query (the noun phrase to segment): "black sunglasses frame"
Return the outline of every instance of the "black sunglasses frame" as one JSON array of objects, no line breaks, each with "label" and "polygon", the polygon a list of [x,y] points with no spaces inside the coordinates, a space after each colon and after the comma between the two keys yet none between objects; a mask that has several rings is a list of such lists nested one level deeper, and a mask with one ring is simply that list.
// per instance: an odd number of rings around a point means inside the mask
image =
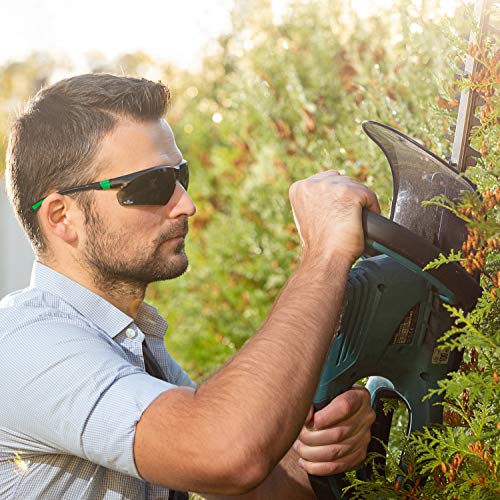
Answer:
[{"label": "black sunglasses frame", "polygon": [[[64,189],[57,191],[58,194],[70,194],[82,191],[91,190],[103,190],[118,189],[120,190],[126,187],[133,181],[141,177],[146,174],[157,171],[162,171],[167,169],[171,169],[175,170],[175,182],[179,181],[186,191],[188,187],[189,177],[188,162],[183,160],[175,166],[162,165],[135,172],[114,178]],[[180,171],[186,169],[187,169],[187,181],[183,183],[180,179]],[[35,211],[41,206],[45,198],[43,198],[31,206],[31,209]],[[119,202],[123,206],[136,205],[133,203],[123,203],[116,194]]]}]

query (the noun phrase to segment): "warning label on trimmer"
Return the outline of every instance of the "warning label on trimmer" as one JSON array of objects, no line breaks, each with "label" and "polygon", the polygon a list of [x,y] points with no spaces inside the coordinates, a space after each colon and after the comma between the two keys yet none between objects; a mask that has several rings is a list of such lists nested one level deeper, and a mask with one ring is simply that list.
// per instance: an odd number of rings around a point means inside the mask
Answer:
[{"label": "warning label on trimmer", "polygon": [[411,344],[415,331],[419,310],[419,304],[417,304],[408,312],[401,322],[393,337],[392,342],[394,344]]},{"label": "warning label on trimmer", "polygon": [[432,360],[432,364],[447,364],[448,362],[450,352],[450,348],[443,348],[435,347],[433,351]]}]

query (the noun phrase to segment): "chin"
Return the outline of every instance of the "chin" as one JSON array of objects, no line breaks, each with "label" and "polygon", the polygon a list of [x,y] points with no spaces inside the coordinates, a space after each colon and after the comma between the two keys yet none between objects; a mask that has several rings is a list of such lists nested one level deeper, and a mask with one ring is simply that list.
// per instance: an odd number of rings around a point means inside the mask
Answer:
[{"label": "chin", "polygon": [[188,260],[187,256],[183,253],[175,256],[169,260],[168,264],[164,266],[158,277],[155,281],[161,281],[165,280],[174,279],[184,274],[188,267]]}]

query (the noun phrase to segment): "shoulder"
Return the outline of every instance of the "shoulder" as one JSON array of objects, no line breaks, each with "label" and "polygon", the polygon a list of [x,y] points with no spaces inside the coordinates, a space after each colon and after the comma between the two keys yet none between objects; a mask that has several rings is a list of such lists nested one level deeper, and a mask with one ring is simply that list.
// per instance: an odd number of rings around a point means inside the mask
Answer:
[{"label": "shoulder", "polygon": [[60,297],[49,292],[35,288],[28,288],[12,293],[0,300],[0,340],[6,340],[9,336],[25,334],[31,331],[39,332],[41,336],[47,330],[56,332],[61,330],[81,332],[85,331],[94,334],[98,333],[98,329],[67,302]]},{"label": "shoulder", "polygon": [[13,369],[18,371],[23,367],[36,374],[36,368],[43,372],[48,365],[53,367],[62,360],[71,358],[76,366],[79,360],[88,364],[89,360],[99,358],[105,353],[112,353],[125,361],[126,357],[121,348],[105,333],[101,331],[61,298],[53,294],[37,289],[26,289],[6,297],[0,301],[0,341],[2,345],[0,352],[0,374],[5,370]]}]

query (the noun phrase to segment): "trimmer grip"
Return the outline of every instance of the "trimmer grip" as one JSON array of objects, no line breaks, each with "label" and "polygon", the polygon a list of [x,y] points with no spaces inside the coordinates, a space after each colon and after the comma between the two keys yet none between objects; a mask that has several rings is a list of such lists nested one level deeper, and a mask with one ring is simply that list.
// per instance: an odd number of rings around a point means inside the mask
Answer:
[{"label": "trimmer grip", "polygon": [[309,480],[317,499],[320,500],[328,500],[346,498],[342,496],[342,489],[347,485],[345,473],[341,473],[333,476],[317,476],[309,475]]},{"label": "trimmer grip", "polygon": [[[372,409],[376,412],[376,419],[371,429],[372,439],[368,448],[368,453],[376,452],[378,456],[375,460],[373,465],[380,470],[385,470],[385,461],[386,449],[389,439],[390,429],[392,421],[392,411],[386,414],[383,410],[382,398],[397,399],[402,397],[395,391],[391,382],[385,378],[376,376],[369,378],[366,388],[370,393]],[[317,500],[337,500],[349,498],[349,494],[343,496],[342,491],[348,484],[345,472],[329,476],[319,476],[309,475],[309,479]],[[350,389],[350,386],[331,395],[331,399],[325,399],[319,402],[313,402],[314,412],[319,411],[330,403],[337,396]],[[357,477],[366,481],[370,475],[371,470],[364,466],[357,470]]]}]

